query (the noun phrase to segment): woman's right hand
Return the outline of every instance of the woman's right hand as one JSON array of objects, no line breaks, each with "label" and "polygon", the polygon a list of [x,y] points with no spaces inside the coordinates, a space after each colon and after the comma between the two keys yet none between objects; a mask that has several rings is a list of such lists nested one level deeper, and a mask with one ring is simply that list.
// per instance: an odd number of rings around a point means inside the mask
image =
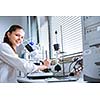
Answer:
[{"label": "woman's right hand", "polygon": [[38,69],[41,70],[47,69],[48,67],[49,66],[41,65],[40,65]]},{"label": "woman's right hand", "polygon": [[50,66],[50,60],[49,59],[45,59],[44,62],[45,67],[46,66]]},{"label": "woman's right hand", "polygon": [[45,64],[41,65],[40,64],[39,70],[43,70],[48,68],[50,65],[50,60],[48,59],[46,59],[42,62]]}]

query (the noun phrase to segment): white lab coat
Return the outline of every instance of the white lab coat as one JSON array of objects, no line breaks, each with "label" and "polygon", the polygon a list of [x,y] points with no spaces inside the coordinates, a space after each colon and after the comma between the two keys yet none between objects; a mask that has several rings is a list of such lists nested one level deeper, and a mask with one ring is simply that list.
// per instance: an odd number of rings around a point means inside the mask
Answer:
[{"label": "white lab coat", "polygon": [[12,49],[7,43],[1,43],[0,46],[0,82],[3,83],[13,83],[17,82],[17,70],[19,70],[25,73],[26,75],[29,71],[30,73],[33,69],[34,71],[37,70],[38,67],[31,62],[29,62],[24,59],[18,57]]}]

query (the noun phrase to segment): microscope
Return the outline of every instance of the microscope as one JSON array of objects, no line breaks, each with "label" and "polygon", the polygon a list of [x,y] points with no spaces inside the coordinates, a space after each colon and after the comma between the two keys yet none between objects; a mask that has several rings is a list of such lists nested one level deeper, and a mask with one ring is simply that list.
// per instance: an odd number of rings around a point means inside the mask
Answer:
[{"label": "microscope", "polygon": [[[25,46],[26,50],[27,48],[28,54],[28,55],[25,56],[29,56],[25,58],[29,58],[27,59],[33,62],[37,65],[40,65],[40,63],[44,64],[43,63],[41,60],[41,55],[39,45],[32,43],[34,42],[30,42],[26,45]],[[27,54],[27,52],[25,53]]]}]

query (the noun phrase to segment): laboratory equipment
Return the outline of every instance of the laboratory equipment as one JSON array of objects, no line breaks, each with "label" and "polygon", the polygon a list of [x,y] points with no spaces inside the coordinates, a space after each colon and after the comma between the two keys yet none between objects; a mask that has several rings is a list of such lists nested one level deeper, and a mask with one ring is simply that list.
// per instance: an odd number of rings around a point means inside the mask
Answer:
[{"label": "laboratory equipment", "polygon": [[84,68],[83,71],[83,75],[84,81],[91,82],[100,82],[100,16],[82,16],[82,21],[83,37],[83,64]]},{"label": "laboratory equipment", "polygon": [[26,51],[26,57],[28,55],[29,62],[30,61],[31,61],[36,64],[38,65],[43,64],[42,60],[41,59],[41,54],[39,44],[36,44],[32,42],[30,42],[26,45],[25,46],[28,51],[28,53]]},{"label": "laboratory equipment", "polygon": [[31,52],[35,50],[31,47],[35,44],[31,42],[26,45],[25,46],[29,52]]},{"label": "laboratory equipment", "polygon": [[27,75],[27,78],[32,79],[41,79],[50,78],[54,76],[52,72],[48,72],[39,71],[35,72],[32,72]]},{"label": "laboratory equipment", "polygon": [[81,57],[74,57],[71,62],[69,66],[69,76],[76,76],[74,75],[79,76],[83,70],[83,58]]},{"label": "laboratory equipment", "polygon": [[57,39],[57,31],[55,31],[56,39],[56,44],[52,45],[54,46],[54,50],[56,51],[56,62],[54,70],[55,68],[55,71],[59,72],[61,70],[61,66],[58,62],[58,58],[59,50],[59,45]]}]

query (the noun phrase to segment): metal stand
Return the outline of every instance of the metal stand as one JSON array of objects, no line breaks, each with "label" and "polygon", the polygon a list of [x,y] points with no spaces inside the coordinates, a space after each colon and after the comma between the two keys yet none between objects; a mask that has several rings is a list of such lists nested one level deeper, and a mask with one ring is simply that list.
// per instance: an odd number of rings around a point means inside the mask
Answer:
[{"label": "metal stand", "polygon": [[63,58],[63,52],[64,54],[63,45],[63,38],[62,29],[62,25],[60,26],[61,36],[61,40],[62,52],[62,60],[63,72],[63,76],[65,76],[65,71]]},{"label": "metal stand", "polygon": [[57,31],[55,31],[56,37],[56,44],[54,44],[54,49],[56,52],[56,62],[55,69],[58,73],[61,69],[61,67],[60,64],[58,62],[58,55],[59,49],[59,45],[57,41]]}]

